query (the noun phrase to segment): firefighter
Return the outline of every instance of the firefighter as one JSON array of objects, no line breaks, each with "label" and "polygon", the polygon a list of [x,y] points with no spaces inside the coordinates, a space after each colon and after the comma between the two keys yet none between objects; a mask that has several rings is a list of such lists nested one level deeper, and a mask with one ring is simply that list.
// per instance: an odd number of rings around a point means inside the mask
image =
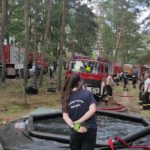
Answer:
[{"label": "firefighter", "polygon": [[112,96],[113,95],[113,91],[112,87],[114,84],[112,76],[112,74],[109,74],[106,80],[106,85],[107,91],[109,96]]},{"label": "firefighter", "polygon": [[124,89],[122,90],[128,91],[127,84],[128,86],[128,80],[127,73],[124,73],[123,76]]},{"label": "firefighter", "polygon": [[50,64],[49,72],[50,74],[50,79],[54,79],[54,73],[53,75],[54,71],[54,68],[52,64]]},{"label": "firefighter", "polygon": [[91,72],[91,67],[87,65],[86,67],[86,71],[89,72]]},{"label": "firefighter", "polygon": [[94,150],[96,139],[97,128],[95,115],[96,111],[96,101],[93,96],[93,95],[90,91],[81,89],[81,85],[83,85],[79,82],[82,82],[81,78],[79,74],[76,74],[72,75],[68,78],[67,79],[63,88],[62,96],[62,112],[63,118],[66,123],[70,128],[70,149],[73,150]]},{"label": "firefighter", "polygon": [[146,109],[150,109],[150,73],[149,72],[145,74],[147,79],[145,80],[144,87],[144,94],[143,107],[144,111]]},{"label": "firefighter", "polygon": [[145,76],[143,74],[140,78],[139,89],[139,99],[138,104],[141,105],[143,104],[144,94],[144,88]]},{"label": "firefighter", "polygon": [[135,71],[132,75],[132,82],[133,88],[136,88],[137,78],[137,73]]},{"label": "firefighter", "polygon": [[103,78],[101,85],[101,91],[100,92],[101,96],[101,100],[103,103],[104,101],[106,105],[108,102],[108,96],[107,98],[108,94],[108,93],[106,85],[106,78]]}]

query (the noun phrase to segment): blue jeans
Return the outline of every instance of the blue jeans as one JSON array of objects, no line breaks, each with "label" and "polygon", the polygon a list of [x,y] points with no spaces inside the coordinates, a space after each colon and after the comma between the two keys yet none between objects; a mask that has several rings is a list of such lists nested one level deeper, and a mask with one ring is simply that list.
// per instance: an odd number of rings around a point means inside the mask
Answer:
[{"label": "blue jeans", "polygon": [[73,150],[94,150],[95,144],[96,144],[96,140],[97,130],[95,129],[87,129],[89,130],[85,133],[80,133],[76,132],[73,130],[71,130],[70,137],[70,149]]}]

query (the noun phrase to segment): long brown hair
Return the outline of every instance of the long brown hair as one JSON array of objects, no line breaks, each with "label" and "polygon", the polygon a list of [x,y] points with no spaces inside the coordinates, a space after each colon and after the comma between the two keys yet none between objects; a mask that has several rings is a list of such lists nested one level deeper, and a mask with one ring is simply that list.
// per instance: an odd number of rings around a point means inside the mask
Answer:
[{"label": "long brown hair", "polygon": [[67,112],[68,110],[68,101],[69,99],[73,88],[78,86],[78,85],[81,80],[81,78],[79,74],[74,74],[70,76],[66,79],[62,92],[61,97],[62,103],[62,107],[63,111]]}]

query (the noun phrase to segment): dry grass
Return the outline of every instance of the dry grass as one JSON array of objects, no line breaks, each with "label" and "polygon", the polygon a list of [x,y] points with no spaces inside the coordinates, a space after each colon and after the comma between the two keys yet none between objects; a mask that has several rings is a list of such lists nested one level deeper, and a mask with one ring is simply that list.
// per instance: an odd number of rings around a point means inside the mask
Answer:
[{"label": "dry grass", "polygon": [[[28,105],[25,104],[25,99],[23,87],[23,80],[17,79],[8,79],[6,82],[6,84],[1,84],[0,87],[0,120],[12,120],[20,117],[27,114],[28,113],[39,107],[58,108],[60,108],[60,94],[59,92],[51,93],[47,92],[47,88],[50,87],[56,87],[56,80],[50,80],[48,76],[45,76],[42,88],[38,88],[39,92],[37,95],[27,95],[27,97]],[[29,82],[29,86],[30,85],[32,81],[30,78]]]},{"label": "dry grass", "polygon": [[[121,103],[125,105],[128,109],[128,111],[126,113],[139,115],[147,118],[150,119],[150,110],[143,110],[141,105],[138,105],[139,95],[139,87],[137,83],[136,89],[133,89],[131,81],[129,81],[127,94],[129,97],[124,98],[122,97],[115,97],[116,100]],[[122,95],[126,92],[124,90],[123,92],[123,84],[122,82],[119,86],[115,86],[114,89],[114,95]]]},{"label": "dry grass", "polygon": [[[47,88],[50,87],[56,87],[56,84],[57,80],[53,80],[53,81],[49,79],[49,76],[45,76],[42,88],[39,88],[39,94],[35,95],[27,95],[27,97],[28,105],[25,104],[24,98],[23,81],[19,79],[10,79],[6,81],[6,84],[0,84],[0,121],[3,120],[13,120],[19,118],[24,115],[25,115],[39,107],[56,108],[61,108],[60,99],[60,92],[52,93],[47,92]],[[132,88],[131,83],[129,85],[129,91],[126,93],[130,96],[134,96],[126,100],[121,97],[114,97],[114,99],[128,107],[128,111],[125,113],[131,113],[138,114],[145,117],[150,118],[150,110],[141,110],[141,106],[138,105],[138,87],[135,89]],[[124,93],[122,84],[118,85],[120,86],[114,86],[114,95],[121,95]],[[31,78],[28,83],[31,84]]]}]

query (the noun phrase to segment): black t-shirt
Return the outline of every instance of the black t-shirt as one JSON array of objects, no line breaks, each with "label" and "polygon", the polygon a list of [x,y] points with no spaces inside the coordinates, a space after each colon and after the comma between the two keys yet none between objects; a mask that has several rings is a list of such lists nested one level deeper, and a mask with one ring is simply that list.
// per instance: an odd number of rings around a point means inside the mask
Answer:
[{"label": "black t-shirt", "polygon": [[[81,89],[79,90],[73,91],[70,97],[69,102],[69,112],[70,118],[74,121],[78,120],[80,118],[89,110],[89,106],[94,103],[96,102],[94,98],[94,97],[91,92],[86,90]],[[92,128],[96,129],[96,119],[94,114],[91,118],[84,122],[84,125],[88,128]]]}]

